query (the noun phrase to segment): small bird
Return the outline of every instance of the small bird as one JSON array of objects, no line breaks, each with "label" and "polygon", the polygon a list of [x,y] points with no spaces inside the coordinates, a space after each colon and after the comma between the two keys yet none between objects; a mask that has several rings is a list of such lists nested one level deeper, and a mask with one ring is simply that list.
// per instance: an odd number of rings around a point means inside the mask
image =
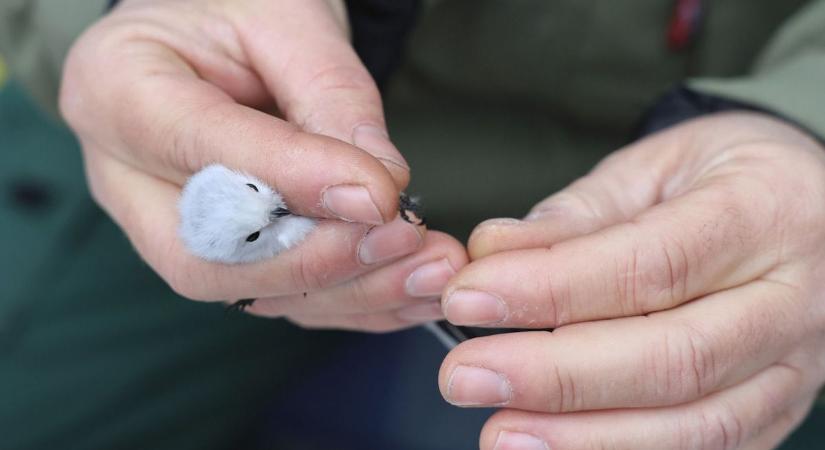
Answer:
[{"label": "small bird", "polygon": [[217,163],[204,168],[192,176],[184,186],[179,202],[180,223],[179,234],[187,249],[193,254],[207,261],[230,264],[249,263],[271,258],[303,240],[316,226],[315,220],[292,213],[279,193],[262,181],[248,174],[232,170]]},{"label": "small bird", "polygon": [[[316,220],[296,215],[290,211],[280,194],[260,180],[248,174],[232,170],[217,163],[204,168],[189,178],[182,191],[178,206],[181,220],[179,230],[180,237],[189,251],[196,256],[208,261],[228,264],[249,263],[271,258],[302,241],[316,226]],[[399,214],[404,220],[417,226],[425,226],[426,222],[423,218],[418,200],[402,193],[399,200]],[[449,349],[467,337],[458,333],[456,327],[441,322],[426,325]],[[232,302],[226,311],[242,311],[254,303],[256,299],[243,299]]]}]

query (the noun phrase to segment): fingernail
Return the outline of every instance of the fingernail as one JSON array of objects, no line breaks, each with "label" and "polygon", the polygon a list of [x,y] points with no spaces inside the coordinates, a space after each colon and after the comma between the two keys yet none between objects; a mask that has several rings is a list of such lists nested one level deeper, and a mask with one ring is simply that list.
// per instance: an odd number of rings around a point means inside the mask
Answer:
[{"label": "fingernail", "polygon": [[523,221],[531,221],[542,220],[555,214],[558,214],[558,209],[548,207],[544,207],[544,208],[536,210],[531,211],[528,215],[524,217]]},{"label": "fingernail", "polygon": [[384,222],[379,210],[373,201],[368,191],[365,187],[356,185],[337,185],[326,188],[322,195],[322,203],[325,209],[335,216],[346,221],[379,225],[384,223]]},{"label": "fingernail", "polygon": [[363,124],[356,127],[353,131],[353,144],[369,153],[379,159],[389,162],[409,171],[409,166],[399,151],[391,142],[385,130],[374,125],[368,124]]},{"label": "fingernail", "polygon": [[505,319],[508,313],[507,307],[503,300],[496,296],[485,292],[472,290],[457,290],[450,294],[446,301],[444,309],[447,319],[452,323],[459,325],[489,325],[501,322]]},{"label": "fingernail", "polygon": [[479,225],[483,226],[487,225],[496,226],[508,226],[519,225],[523,224],[523,221],[515,218],[495,218],[486,220]]},{"label": "fingernail", "polygon": [[456,273],[446,258],[437,261],[424,264],[413,271],[407,279],[405,285],[405,290],[408,295],[412,297],[429,297],[440,296],[449,279]]},{"label": "fingernail", "polygon": [[549,446],[541,439],[533,435],[519,432],[501,431],[498,436],[494,449],[495,450],[550,450]]},{"label": "fingernail", "polygon": [[429,302],[431,303],[410,306],[400,309],[396,312],[397,316],[403,320],[414,323],[431,321],[443,319],[444,318],[441,307],[440,302],[436,301]]},{"label": "fingernail", "polygon": [[450,403],[459,406],[498,406],[507,404],[512,399],[512,389],[506,378],[501,374],[485,368],[459,365],[455,368],[449,378],[446,397]]},{"label": "fingernail", "polygon": [[358,248],[358,256],[361,263],[365,265],[370,265],[409,254],[418,249],[422,243],[422,238],[415,226],[406,222],[402,218],[398,218],[392,222],[372,228],[361,241]]}]

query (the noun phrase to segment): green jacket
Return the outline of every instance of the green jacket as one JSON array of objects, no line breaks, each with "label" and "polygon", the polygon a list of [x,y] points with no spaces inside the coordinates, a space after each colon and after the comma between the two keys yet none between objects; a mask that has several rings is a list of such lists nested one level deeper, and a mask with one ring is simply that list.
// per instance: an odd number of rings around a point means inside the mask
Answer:
[{"label": "green jacket", "polygon": [[[790,0],[781,2],[762,0],[705,1],[709,5],[695,46],[681,53],[668,52],[663,44],[666,22],[672,7],[670,1],[640,0],[630,5],[607,1],[593,5],[574,0],[498,2],[494,0],[430,1],[434,5],[422,21],[412,53],[412,63],[419,74],[451,92],[535,106],[587,124],[621,130],[632,126],[640,113],[662,90],[676,81],[688,79],[696,89],[751,103],[788,116],[821,136],[825,135],[825,122],[820,75],[825,72],[825,1]],[[45,107],[53,108],[63,59],[73,39],[103,12],[107,0],[68,2],[60,0],[5,0],[0,6],[0,54],[6,57],[15,74]]]},{"label": "green jacket", "polygon": [[[691,48],[676,53],[664,45],[673,3],[661,0],[583,2],[579,0],[431,0],[412,36],[403,66],[384,96],[392,136],[414,169],[412,191],[423,195],[432,225],[464,237],[484,217],[522,215],[532,204],[587,171],[600,158],[626,142],[645,110],[674,83],[686,81],[697,90],[762,107],[796,122],[818,136],[825,137],[825,0],[707,0],[703,24]],[[276,359],[294,361],[304,353],[290,345],[244,347],[251,337],[268,342],[309,342],[307,335],[283,324],[246,319],[225,322],[219,309],[177,299],[135,256],[122,234],[91,202],[84,186],[78,147],[66,129],[26,108],[26,117],[36,118],[36,129],[18,120],[24,101],[16,91],[0,93],[0,134],[12,147],[0,150],[0,184],[23,184],[19,198],[0,205],[0,227],[7,256],[0,265],[0,390],[15,393],[0,403],[0,424],[38,422],[37,430],[21,426],[2,434],[10,448],[54,448],[71,430],[90,429],[88,448],[113,448],[165,422],[167,432],[182,438],[162,445],[146,436],[145,448],[214,448],[233,441],[245,416],[240,410],[287,376]],[[0,52],[12,73],[43,109],[54,113],[61,63],[74,36],[103,13],[105,0],[4,0],[0,5]],[[128,387],[161,386],[166,372],[183,381],[197,379],[185,389],[155,389],[155,397],[128,396]],[[197,440],[188,440],[193,431],[169,429],[180,414],[203,418]],[[52,192],[51,209],[26,204],[40,185]],[[110,405],[129,405],[130,417],[113,417]],[[103,372],[109,381],[105,388],[87,386]],[[60,414],[49,411],[57,404],[75,405]],[[242,380],[246,388],[238,392],[232,381]]]}]

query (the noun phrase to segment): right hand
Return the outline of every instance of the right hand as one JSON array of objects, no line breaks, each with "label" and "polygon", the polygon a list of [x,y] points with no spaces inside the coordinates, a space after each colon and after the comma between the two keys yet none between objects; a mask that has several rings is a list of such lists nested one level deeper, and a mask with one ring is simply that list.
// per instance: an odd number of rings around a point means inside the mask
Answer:
[{"label": "right hand", "polygon": [[[345,15],[341,1],[303,0],[206,1],[126,0],[77,40],[66,62],[60,101],[62,113],[81,141],[91,194],[124,230],[143,258],[176,292],[191,299],[212,301],[263,298],[247,311],[268,316],[285,316],[309,326],[389,330],[440,317],[437,298],[448,277],[467,262],[461,244],[444,234],[426,232],[398,218],[398,194],[409,182],[409,168],[387,136],[379,92],[348,41]],[[205,262],[189,254],[177,236],[178,216],[176,205],[182,183],[193,173],[213,162],[250,173],[270,184],[283,195],[292,210],[301,215],[342,220],[325,220],[301,245],[270,260],[248,265],[222,265]],[[442,260],[425,277],[410,275],[421,265]]]}]

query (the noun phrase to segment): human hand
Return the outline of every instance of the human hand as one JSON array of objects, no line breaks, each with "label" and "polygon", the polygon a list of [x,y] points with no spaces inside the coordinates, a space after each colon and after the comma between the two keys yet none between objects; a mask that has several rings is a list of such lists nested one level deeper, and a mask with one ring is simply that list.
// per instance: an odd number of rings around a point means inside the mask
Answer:
[{"label": "human hand", "polygon": [[486,423],[480,437],[481,449],[764,449],[773,448],[804,418],[825,378],[825,170],[825,148],[794,128],[768,116],[732,112],[698,119],[649,137],[611,155],[586,176],[537,205],[525,220],[497,219],[478,225],[468,245],[473,261],[449,282],[442,304],[447,318],[455,324],[556,330],[495,335],[465,342],[451,352],[442,365],[438,383],[445,398],[456,405],[504,407]]},{"label": "human hand", "polygon": [[[449,271],[462,267],[466,257],[460,244],[443,234],[428,234],[398,217],[398,195],[408,182],[410,174],[403,157],[387,138],[380,96],[372,80],[349,44],[342,2],[314,0],[244,1],[213,0],[205,1],[126,0],[77,40],[66,62],[60,108],[82,144],[91,194],[123,229],[147,263],[181,295],[198,300],[277,299],[258,302],[249,312],[265,315],[291,315],[300,323],[384,330],[408,325],[441,316],[433,288],[407,292],[403,282],[420,263],[448,260]],[[230,266],[205,262],[187,253],[177,235],[178,214],[176,205],[181,185],[188,176],[210,163],[220,163],[262,179],[280,192],[295,214],[340,220],[325,220],[298,248],[257,264]],[[438,283],[439,273],[418,283]],[[306,293],[309,299],[301,303],[289,301]],[[321,311],[317,305],[326,302],[337,305]],[[374,280],[380,275],[395,282]]]}]

